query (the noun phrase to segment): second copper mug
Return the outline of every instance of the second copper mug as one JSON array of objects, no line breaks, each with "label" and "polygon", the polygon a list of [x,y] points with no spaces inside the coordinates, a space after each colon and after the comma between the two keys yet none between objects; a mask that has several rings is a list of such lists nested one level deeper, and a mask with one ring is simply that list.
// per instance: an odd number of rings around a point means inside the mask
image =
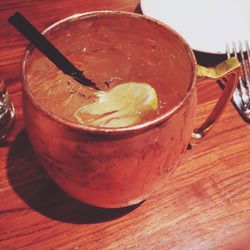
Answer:
[{"label": "second copper mug", "polygon": [[[58,22],[46,29],[44,33],[56,46],[61,51],[66,54],[70,50],[78,50],[81,46],[81,34],[95,36],[97,31],[112,28],[118,43],[120,39],[127,39],[129,46],[137,46],[141,53],[141,58],[147,65],[147,56],[151,56],[156,63],[167,60],[167,66],[160,70],[151,83],[158,93],[165,94],[166,99],[169,95],[167,85],[171,85],[172,90],[178,92],[180,99],[171,105],[168,111],[154,119],[141,124],[125,128],[113,128],[108,129],[81,125],[63,119],[57,114],[53,113],[42,106],[31,93],[28,83],[28,77],[36,74],[36,67],[32,67],[38,60],[42,60],[44,56],[31,46],[27,51],[23,63],[23,103],[25,123],[33,147],[47,172],[56,183],[70,195],[81,201],[97,206],[110,208],[127,206],[138,203],[147,198],[163,186],[168,184],[169,175],[177,166],[181,157],[185,152],[194,128],[194,121],[197,102],[196,81],[207,79],[207,75],[214,78],[220,77],[226,73],[228,81],[221,98],[206,122],[195,132],[194,137],[201,137],[213,124],[217,120],[231,96],[236,85],[236,74],[234,69],[238,67],[237,61],[229,61],[212,71],[198,66],[192,50],[183,38],[168,26],[150,18],[138,14],[114,11],[97,11],[72,16]],[[141,81],[148,82],[146,69],[140,76]],[[154,54],[153,49],[158,49],[162,53]],[[148,70],[155,65],[148,65]],[[100,73],[104,69],[100,67]],[[69,36],[75,38],[70,40]],[[198,74],[204,77],[199,78]]]}]

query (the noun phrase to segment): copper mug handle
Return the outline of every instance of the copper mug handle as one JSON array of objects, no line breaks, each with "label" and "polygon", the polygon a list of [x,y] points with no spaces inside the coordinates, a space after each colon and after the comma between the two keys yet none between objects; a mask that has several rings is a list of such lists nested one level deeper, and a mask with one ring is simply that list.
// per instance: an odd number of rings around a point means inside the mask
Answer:
[{"label": "copper mug handle", "polygon": [[213,68],[208,68],[198,65],[198,71],[197,73],[198,77],[197,81],[199,82],[203,81],[212,80],[214,81],[223,78],[227,78],[227,83],[222,93],[215,106],[211,112],[206,120],[201,124],[199,128],[194,129],[192,134],[192,138],[197,139],[201,139],[212,127],[219,118],[223,112],[227,104],[230,100],[237,85],[240,67],[240,63],[234,56]]}]

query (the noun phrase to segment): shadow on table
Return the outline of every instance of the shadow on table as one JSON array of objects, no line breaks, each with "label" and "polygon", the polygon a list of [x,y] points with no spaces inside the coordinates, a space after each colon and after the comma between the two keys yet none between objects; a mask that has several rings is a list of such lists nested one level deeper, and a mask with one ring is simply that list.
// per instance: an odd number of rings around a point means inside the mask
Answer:
[{"label": "shadow on table", "polygon": [[85,224],[98,223],[115,219],[125,215],[135,209],[138,205],[125,208],[115,209],[106,209],[89,206],[70,197],[55,184],[48,176],[43,169],[36,156],[29,141],[26,131],[22,130],[18,135],[15,140],[11,145],[7,160],[8,164],[8,175],[9,181],[15,191],[31,208],[52,219],[68,223],[79,224]]}]

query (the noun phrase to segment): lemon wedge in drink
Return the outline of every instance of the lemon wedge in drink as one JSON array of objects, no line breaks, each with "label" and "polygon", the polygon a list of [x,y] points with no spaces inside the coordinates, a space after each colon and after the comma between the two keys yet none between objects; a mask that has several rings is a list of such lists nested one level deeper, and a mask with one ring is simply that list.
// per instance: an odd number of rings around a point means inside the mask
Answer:
[{"label": "lemon wedge in drink", "polygon": [[158,108],[158,100],[157,95],[155,89],[148,84],[144,83],[128,82],[116,86],[108,91],[96,91],[96,98],[95,102],[83,106],[76,110],[74,114],[74,118],[81,124],[83,124],[97,127],[110,128],[126,127],[131,125],[138,124],[144,117],[148,115],[152,112],[156,112]]}]

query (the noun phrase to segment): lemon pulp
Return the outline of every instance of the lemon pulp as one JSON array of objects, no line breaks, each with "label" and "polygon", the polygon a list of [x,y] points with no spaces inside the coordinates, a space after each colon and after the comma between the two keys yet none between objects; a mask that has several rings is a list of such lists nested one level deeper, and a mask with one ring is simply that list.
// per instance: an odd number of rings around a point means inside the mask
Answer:
[{"label": "lemon pulp", "polygon": [[148,84],[144,83],[128,82],[116,86],[108,91],[96,91],[96,98],[95,102],[83,106],[77,109],[74,113],[74,118],[81,124],[85,124],[91,126],[109,128],[127,127],[138,123],[147,115],[151,112],[155,112],[158,108],[158,100],[156,92],[154,88]]}]

